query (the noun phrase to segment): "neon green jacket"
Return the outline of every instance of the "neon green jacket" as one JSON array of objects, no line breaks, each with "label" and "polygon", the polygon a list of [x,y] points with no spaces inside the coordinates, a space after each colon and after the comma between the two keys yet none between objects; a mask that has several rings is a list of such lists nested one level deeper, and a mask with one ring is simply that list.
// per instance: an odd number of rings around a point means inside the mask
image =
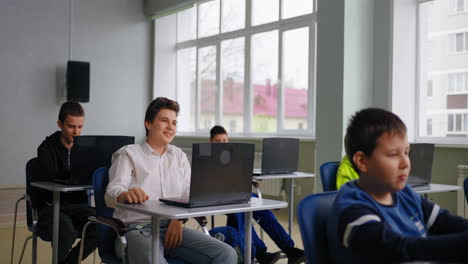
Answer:
[{"label": "neon green jacket", "polygon": [[344,184],[349,181],[354,180],[359,178],[359,174],[355,171],[352,164],[346,155],[345,155],[341,161],[338,168],[337,172],[336,181],[336,185],[337,189],[341,189],[339,188]]}]

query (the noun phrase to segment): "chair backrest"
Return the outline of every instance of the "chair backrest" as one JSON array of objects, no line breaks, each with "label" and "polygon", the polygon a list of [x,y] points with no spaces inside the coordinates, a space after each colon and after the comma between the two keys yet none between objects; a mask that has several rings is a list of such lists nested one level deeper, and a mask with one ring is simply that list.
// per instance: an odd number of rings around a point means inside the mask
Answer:
[{"label": "chair backrest", "polygon": [[464,181],[464,192],[467,203],[468,203],[468,178],[465,178]]},{"label": "chair backrest", "polygon": [[[39,159],[36,157],[30,159],[26,164],[26,194],[29,196],[31,203],[26,202],[26,216],[28,229],[33,233],[33,209],[37,211],[37,201],[34,199],[40,197],[42,198],[47,197],[51,197],[51,193],[50,191],[32,187],[30,182],[41,179],[35,176],[38,176],[41,169]],[[36,227],[37,236],[39,236],[42,240],[47,241],[52,241],[52,237],[50,233],[46,230]]]},{"label": "chair backrest", "polygon": [[340,162],[336,161],[331,161],[333,162],[329,162],[323,163],[320,167],[320,175],[322,183],[322,187],[324,192],[332,191],[337,190],[336,185],[336,176],[339,165]]},{"label": "chair backrest", "polygon": [[[99,167],[93,174],[93,186],[95,203],[96,213],[96,217],[112,217],[113,213],[113,208],[108,208],[105,202],[104,197],[108,183],[108,167]],[[116,236],[115,232],[109,227],[101,224],[97,224],[96,229],[98,240],[98,248],[100,257],[106,259],[110,257],[115,259],[116,257],[114,250],[114,243]]]},{"label": "chair backrest", "polygon": [[312,264],[319,264],[330,263],[331,260],[329,256],[328,244],[326,234],[327,230],[326,225],[327,219],[333,203],[335,199],[337,191],[328,192],[313,194],[306,197],[298,204],[298,221],[304,247],[307,263]]}]

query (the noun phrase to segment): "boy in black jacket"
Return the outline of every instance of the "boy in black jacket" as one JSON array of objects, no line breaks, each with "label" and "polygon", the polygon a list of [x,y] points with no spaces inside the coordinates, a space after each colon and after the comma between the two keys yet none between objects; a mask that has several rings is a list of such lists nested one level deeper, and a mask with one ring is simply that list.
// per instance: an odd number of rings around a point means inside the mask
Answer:
[{"label": "boy in black jacket", "polygon": [[[75,102],[67,102],[61,105],[57,123],[60,130],[55,132],[44,140],[38,148],[38,155],[41,171],[33,173],[33,181],[52,181],[56,178],[66,178],[70,173],[70,164],[74,161],[70,160],[70,155],[73,150],[73,138],[80,135],[84,122],[84,111],[80,104]],[[87,196],[85,191],[60,193],[59,239],[58,246],[58,263],[77,263],[78,259],[80,244],[72,248],[76,237],[80,236],[83,227],[87,221],[88,216],[95,215],[95,210],[89,207]],[[53,220],[52,192],[46,191],[40,191],[34,188],[32,195],[33,206],[37,208],[38,212],[38,227],[46,237],[52,238]],[[87,230],[84,248],[84,259],[95,250],[97,245],[95,227],[91,226]]]}]

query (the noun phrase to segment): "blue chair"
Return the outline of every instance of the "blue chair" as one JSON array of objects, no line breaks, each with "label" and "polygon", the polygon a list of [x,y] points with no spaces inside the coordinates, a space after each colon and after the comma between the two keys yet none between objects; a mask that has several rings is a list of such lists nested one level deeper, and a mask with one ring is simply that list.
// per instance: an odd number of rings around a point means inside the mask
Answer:
[{"label": "blue chair", "polygon": [[467,203],[468,203],[468,178],[465,178],[464,181],[464,185],[463,183],[464,187],[464,192]]},{"label": "blue chair", "polygon": [[307,260],[307,264],[321,264],[330,263],[331,259],[328,253],[328,244],[326,234],[327,230],[326,225],[328,215],[331,210],[332,205],[336,197],[337,191],[327,192],[309,195],[302,200],[301,201],[298,206],[298,221]]},{"label": "blue chair", "polygon": [[[88,222],[83,229],[82,236],[82,241],[84,241],[84,235],[88,226],[93,223],[97,224],[96,229],[98,240],[98,249],[100,258],[103,263],[117,264],[121,264],[122,260],[115,254],[114,248],[114,244],[117,234],[122,238],[120,239],[122,248],[125,249],[126,243],[124,236],[127,230],[124,224],[118,219],[112,217],[114,209],[106,206],[104,196],[108,182],[108,167],[100,167],[93,173],[93,184],[96,212],[96,217],[90,217]],[[182,264],[186,262],[180,260],[167,258],[168,263],[173,264]],[[84,242],[81,244],[79,262],[81,262]],[[207,224],[205,218],[204,220],[202,227]]]},{"label": "blue chair", "polygon": [[333,162],[329,162],[323,163],[320,167],[320,175],[322,183],[322,187],[324,192],[332,191],[337,190],[336,185],[336,176],[339,165],[340,162],[336,161],[331,161]]}]

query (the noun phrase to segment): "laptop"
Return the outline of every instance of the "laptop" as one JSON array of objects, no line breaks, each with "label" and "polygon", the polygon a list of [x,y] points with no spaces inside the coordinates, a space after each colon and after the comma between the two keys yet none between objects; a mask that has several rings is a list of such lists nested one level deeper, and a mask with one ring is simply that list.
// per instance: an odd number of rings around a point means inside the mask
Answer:
[{"label": "laptop", "polygon": [[410,145],[410,153],[409,153],[411,164],[411,168],[407,183],[409,185],[415,190],[417,191],[430,189],[430,186],[432,174],[432,168],[434,152],[434,144],[424,143],[415,143]]},{"label": "laptop", "polygon": [[90,136],[78,136],[74,137],[74,145],[70,154],[71,164],[69,178],[57,178],[53,181],[70,185],[88,185],[92,183],[92,175],[97,168],[104,166],[110,166],[112,154],[123,146],[134,143],[134,137],[130,136]]},{"label": "laptop", "polygon": [[254,169],[254,175],[279,174],[290,174],[297,171],[298,167],[299,145],[299,139],[295,138],[263,138],[262,162],[261,169]]},{"label": "laptop", "polygon": [[192,145],[192,161],[191,174],[190,193],[189,197],[160,198],[159,200],[167,204],[189,208],[207,206],[248,203],[251,197],[251,186],[255,144],[239,143],[201,143]]}]

